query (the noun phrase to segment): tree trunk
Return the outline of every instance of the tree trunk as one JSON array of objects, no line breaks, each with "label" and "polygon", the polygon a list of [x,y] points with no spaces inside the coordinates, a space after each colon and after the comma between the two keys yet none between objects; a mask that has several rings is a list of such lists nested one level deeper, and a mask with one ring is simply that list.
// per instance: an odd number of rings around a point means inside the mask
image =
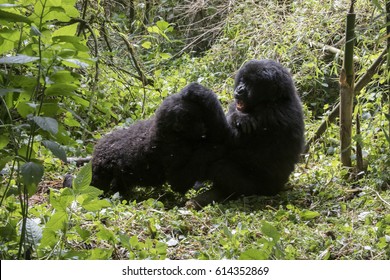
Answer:
[{"label": "tree trunk", "polygon": [[340,132],[341,154],[341,161],[343,166],[350,167],[352,166],[351,159],[352,125],[353,100],[354,92],[354,70],[353,51],[355,43],[355,31],[354,33],[356,15],[354,12],[354,5],[355,1],[352,0],[350,10],[347,16],[346,37],[345,52],[343,66],[340,77]]}]

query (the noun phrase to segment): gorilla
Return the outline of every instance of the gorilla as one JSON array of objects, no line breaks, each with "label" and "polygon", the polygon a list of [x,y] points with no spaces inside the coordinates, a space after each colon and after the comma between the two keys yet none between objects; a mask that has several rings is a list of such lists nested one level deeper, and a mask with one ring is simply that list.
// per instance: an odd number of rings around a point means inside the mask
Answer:
[{"label": "gorilla", "polygon": [[212,182],[212,188],[196,197],[191,201],[197,208],[213,201],[221,201],[243,195],[274,195],[282,190],[296,164],[303,149],[304,139],[304,126],[302,108],[291,75],[281,64],[271,60],[250,60],[236,74],[234,89],[234,101],[225,115],[217,97],[212,91],[196,83],[190,84],[177,94],[167,97],[158,109],[153,117],[139,122],[127,128],[115,131],[102,138],[95,147],[92,159],[92,168],[93,172],[92,185],[101,189],[124,192],[136,186],[160,186],[166,182],[170,184],[173,190],[182,193],[207,181]]},{"label": "gorilla", "polygon": [[210,90],[196,83],[192,83],[183,89],[180,93],[172,95],[166,98],[156,112],[154,116],[149,119],[140,121],[126,128],[116,130],[100,139],[95,146],[92,158],[92,185],[109,193],[119,192],[125,196],[134,186],[149,186],[158,187],[168,182],[174,191],[184,193],[199,180],[203,178],[207,167],[206,162],[213,161],[222,154],[229,131],[227,125],[220,126],[221,120],[226,123],[224,112],[215,94]]},{"label": "gorilla", "polygon": [[[207,172],[205,179],[213,182],[213,188],[195,198],[193,202],[199,205],[210,203],[214,200],[219,201],[225,198],[231,199],[240,195],[274,195],[281,191],[298,161],[304,145],[304,125],[302,107],[291,76],[287,70],[280,64],[271,60],[252,60],[243,65],[236,75],[234,89],[234,101],[230,106],[226,117],[230,133],[230,138],[226,143],[227,147],[224,156],[208,164]],[[221,120],[221,125],[225,125],[225,121]]]}]

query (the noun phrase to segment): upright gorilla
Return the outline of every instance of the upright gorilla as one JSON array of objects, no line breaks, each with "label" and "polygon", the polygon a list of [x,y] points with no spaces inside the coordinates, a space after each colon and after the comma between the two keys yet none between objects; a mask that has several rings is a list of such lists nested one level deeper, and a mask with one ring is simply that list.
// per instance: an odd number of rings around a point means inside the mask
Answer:
[{"label": "upright gorilla", "polygon": [[[234,94],[235,100],[231,105],[227,114],[227,121],[229,126],[231,138],[228,142],[228,147],[224,156],[211,164],[207,163],[209,167],[206,178],[213,182],[213,188],[194,199],[201,205],[216,200],[235,197],[239,195],[275,195],[282,189],[298,161],[304,145],[304,128],[303,115],[300,100],[297,94],[290,74],[283,66],[273,60],[251,60],[242,67],[236,76]],[[225,122],[221,122],[222,127]]]},{"label": "upright gorilla", "polygon": [[125,195],[133,186],[160,186],[166,182],[170,183],[173,190],[183,193],[193,186],[197,180],[203,179],[207,167],[205,163],[212,161],[223,153],[224,146],[222,142],[227,141],[229,132],[224,113],[215,94],[199,84],[193,83],[186,87],[179,93],[167,97],[156,112],[155,116],[147,120],[142,120],[127,128],[117,130],[103,137],[95,147],[92,159],[92,167],[93,175],[91,184],[107,192],[119,192]]}]

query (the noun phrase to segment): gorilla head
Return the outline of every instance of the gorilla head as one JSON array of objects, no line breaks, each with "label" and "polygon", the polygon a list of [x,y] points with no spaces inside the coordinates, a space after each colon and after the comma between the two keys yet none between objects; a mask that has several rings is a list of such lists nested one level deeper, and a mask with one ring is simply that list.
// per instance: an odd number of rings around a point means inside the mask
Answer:
[{"label": "gorilla head", "polygon": [[236,102],[236,106],[237,110],[245,113],[249,113],[260,104],[271,103],[277,100],[287,99],[291,98],[291,92],[294,92],[293,82],[291,77],[287,70],[283,66],[276,62],[271,60],[251,60],[244,65],[237,74],[235,81],[235,86],[234,95]]}]

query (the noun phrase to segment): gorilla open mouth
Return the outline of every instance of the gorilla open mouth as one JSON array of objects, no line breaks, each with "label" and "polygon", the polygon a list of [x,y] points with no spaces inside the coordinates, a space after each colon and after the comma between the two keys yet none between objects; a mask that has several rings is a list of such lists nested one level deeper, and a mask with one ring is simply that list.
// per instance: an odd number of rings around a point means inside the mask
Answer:
[{"label": "gorilla open mouth", "polygon": [[243,112],[241,111],[245,111],[246,105],[244,101],[237,99],[236,100],[236,106],[237,110]]}]

